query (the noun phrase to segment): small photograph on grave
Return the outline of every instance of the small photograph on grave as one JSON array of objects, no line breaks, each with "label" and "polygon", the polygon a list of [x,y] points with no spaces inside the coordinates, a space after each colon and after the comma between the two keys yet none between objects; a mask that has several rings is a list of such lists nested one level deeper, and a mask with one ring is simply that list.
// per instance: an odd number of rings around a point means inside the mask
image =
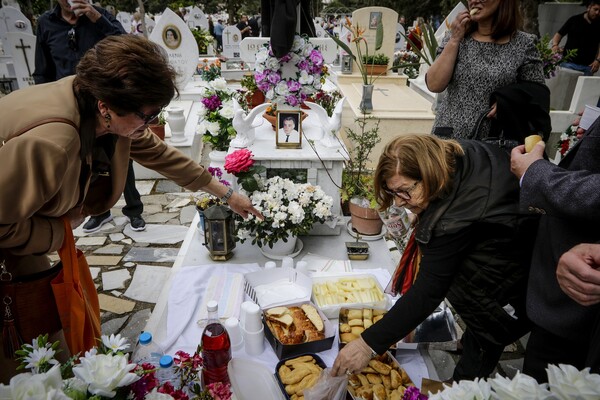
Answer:
[{"label": "small photograph on grave", "polygon": [[162,37],[164,42],[167,47],[174,50],[180,47],[181,41],[181,33],[178,28],[174,25],[167,25],[163,30]]},{"label": "small photograph on grave", "polygon": [[301,111],[280,111],[277,115],[277,124],[276,147],[279,148],[301,148],[302,135],[301,124]]},{"label": "small photograph on grave", "polygon": [[382,12],[371,12],[370,14],[369,25],[369,29],[377,29],[377,27],[379,24],[382,18]]}]

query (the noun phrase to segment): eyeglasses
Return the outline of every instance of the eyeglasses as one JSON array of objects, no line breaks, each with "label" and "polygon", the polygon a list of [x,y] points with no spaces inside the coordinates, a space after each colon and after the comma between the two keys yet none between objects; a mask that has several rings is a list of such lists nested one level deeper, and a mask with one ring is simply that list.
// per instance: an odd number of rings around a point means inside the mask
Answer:
[{"label": "eyeglasses", "polygon": [[415,190],[417,186],[421,181],[419,180],[412,185],[408,188],[404,190],[397,189],[395,190],[390,189],[386,187],[383,188],[384,192],[393,196],[399,197],[400,198],[404,200],[411,200],[411,192]]},{"label": "eyeglasses", "polygon": [[78,49],[76,38],[76,33],[74,28],[72,28],[68,31],[67,36],[68,34],[68,43],[69,49],[71,49],[73,51],[77,51]]},{"label": "eyeglasses", "polygon": [[137,116],[142,120],[143,120],[146,125],[157,119],[162,110],[162,109],[154,113],[150,114],[146,114],[140,111],[133,111],[133,113]]}]

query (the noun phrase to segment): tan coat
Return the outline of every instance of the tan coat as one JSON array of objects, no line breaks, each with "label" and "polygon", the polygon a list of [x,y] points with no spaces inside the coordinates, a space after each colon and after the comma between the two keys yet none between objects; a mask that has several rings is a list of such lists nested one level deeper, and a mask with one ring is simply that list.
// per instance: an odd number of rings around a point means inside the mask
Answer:
[{"label": "tan coat", "polygon": [[[7,249],[16,254],[44,254],[58,249],[63,242],[64,228],[60,218],[78,204],[80,192],[80,174],[82,166],[79,154],[80,142],[78,133],[74,127],[64,123],[49,123],[35,128],[7,142],[0,149],[0,249]],[[112,192],[92,204],[84,199],[84,214],[97,214],[112,208],[123,192],[127,174],[129,157],[146,167],[155,170],[188,190],[197,191],[209,183],[212,177],[204,168],[174,148],[169,146],[147,130],[141,138],[134,140],[118,137],[111,163]],[[55,82],[16,91],[0,99],[0,142],[22,128],[42,119],[59,117],[69,119],[79,126],[80,117],[73,90],[73,77],[68,77]]]}]

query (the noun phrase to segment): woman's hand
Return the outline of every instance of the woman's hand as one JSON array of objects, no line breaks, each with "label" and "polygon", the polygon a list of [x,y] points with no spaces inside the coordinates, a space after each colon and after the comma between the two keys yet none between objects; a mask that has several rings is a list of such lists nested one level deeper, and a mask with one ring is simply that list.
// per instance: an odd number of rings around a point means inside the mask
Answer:
[{"label": "woman's hand", "polygon": [[235,191],[227,202],[230,208],[235,212],[240,215],[244,218],[247,218],[249,214],[252,214],[258,218],[262,220],[263,218],[262,214],[253,206],[249,198]]},{"label": "woman's hand", "polygon": [[372,357],[372,351],[368,344],[364,341],[362,337],[360,337],[348,343],[339,353],[333,365],[331,373],[332,376],[339,376],[345,373],[348,374],[359,372],[367,366]]},{"label": "woman's hand", "polygon": [[471,21],[471,17],[468,10],[466,10],[460,13],[459,13],[451,24],[450,30],[451,34],[451,39],[454,39],[460,41],[464,38],[468,27]]},{"label": "woman's hand", "polygon": [[491,109],[486,116],[488,118],[492,118],[496,117],[497,109],[497,104],[496,102],[492,105]]}]

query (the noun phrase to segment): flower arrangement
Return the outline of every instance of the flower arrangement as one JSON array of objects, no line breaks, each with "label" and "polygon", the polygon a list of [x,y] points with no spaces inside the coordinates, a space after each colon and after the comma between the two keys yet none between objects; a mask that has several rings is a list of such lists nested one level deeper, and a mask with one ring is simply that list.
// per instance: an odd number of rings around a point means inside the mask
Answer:
[{"label": "flower arrangement", "polygon": [[293,107],[299,106],[311,95],[317,92],[322,86],[328,73],[323,57],[317,46],[313,45],[306,36],[296,35],[290,52],[279,59],[275,57],[270,45],[266,44],[257,52],[254,77],[258,88],[265,93],[266,98],[273,101],[281,100]]},{"label": "flower arrangement", "polygon": [[238,149],[225,157],[225,163],[224,167],[227,172],[237,177],[237,183],[245,190],[251,193],[258,189],[258,181],[260,174],[266,173],[266,167],[260,165],[256,165],[254,161],[252,152],[247,149]]},{"label": "flower arrangement", "polygon": [[196,71],[202,80],[209,82],[221,77],[221,62],[218,58],[213,62],[209,63],[208,59],[203,59],[198,65]]},{"label": "flower arrangement", "polygon": [[557,144],[557,149],[564,158],[567,153],[573,146],[577,142],[579,138],[577,134],[577,125],[570,125],[561,135]]},{"label": "flower arrangement", "polygon": [[199,50],[199,54],[208,54],[208,46],[214,43],[214,39],[215,40],[208,30],[201,28],[197,27],[194,29],[190,29],[198,45]]},{"label": "flower arrangement", "polygon": [[318,104],[326,110],[327,114],[331,117],[336,106],[338,101],[342,99],[343,96],[340,91],[336,90],[328,91],[320,90],[312,97],[312,102]]},{"label": "flower arrangement", "polygon": [[197,128],[197,133],[201,135],[204,142],[211,144],[214,150],[223,151],[227,150],[232,139],[236,133],[232,123],[234,114],[233,105],[233,100],[234,92],[228,89],[226,80],[223,78],[218,78],[209,82],[202,95],[200,111],[198,113],[202,119]]},{"label": "flower arrangement", "polygon": [[[361,28],[358,24],[353,25],[349,17],[346,17],[345,23],[343,24],[350,32],[349,42],[355,45],[356,55],[344,41],[334,35],[329,35],[336,43],[340,47],[349,55],[350,55],[358,67],[363,81],[363,85],[372,85],[379,75],[373,75],[369,74],[369,66],[375,65],[373,57],[375,55],[370,55],[367,41],[364,36],[365,28]],[[381,49],[383,41],[383,26],[381,20],[380,20],[377,26],[376,35],[375,51]],[[360,62],[364,60],[371,61],[370,63]]]},{"label": "flower arrangement", "polygon": [[257,179],[258,189],[248,194],[255,208],[262,213],[265,219],[261,220],[250,214],[246,220],[236,215],[238,234],[238,239],[241,243],[250,238],[253,244],[263,247],[267,244],[271,249],[275,241],[282,240],[287,243],[287,237],[307,234],[315,222],[324,222],[332,216],[332,210],[333,199],[324,193],[320,187],[308,183],[300,184],[277,176],[266,180]]},{"label": "flower arrangement", "polygon": [[411,79],[415,79],[418,75],[418,68],[420,64],[420,58],[417,54],[412,51],[408,50],[402,50],[394,52],[393,68],[394,70],[400,68],[404,69],[403,73]]},{"label": "flower arrangement", "polygon": [[577,55],[577,49],[568,50],[566,54],[559,52],[553,52],[550,46],[550,36],[546,34],[540,38],[536,45],[543,63],[543,71],[545,79],[550,79],[556,75],[556,70],[561,63],[567,62]]},{"label": "flower arrangement", "polygon": [[208,385],[205,389],[201,389],[199,374],[202,364],[199,347],[193,356],[181,351],[177,352],[174,361],[179,378],[177,382],[166,382],[160,385],[156,375],[156,368],[151,364],[137,364],[129,362],[129,355],[124,351],[130,347],[126,339],[119,335],[101,336],[98,345],[86,352],[84,356],[74,356],[61,365],[54,357],[59,351],[59,342],[48,343],[48,335],[40,335],[29,344],[25,344],[16,352],[20,364],[17,370],[26,369],[31,370],[12,377],[8,385],[0,384],[0,398],[5,399],[43,398],[50,399],[91,399],[98,400],[114,398],[141,400],[227,400],[231,398],[230,386],[219,384]]}]

